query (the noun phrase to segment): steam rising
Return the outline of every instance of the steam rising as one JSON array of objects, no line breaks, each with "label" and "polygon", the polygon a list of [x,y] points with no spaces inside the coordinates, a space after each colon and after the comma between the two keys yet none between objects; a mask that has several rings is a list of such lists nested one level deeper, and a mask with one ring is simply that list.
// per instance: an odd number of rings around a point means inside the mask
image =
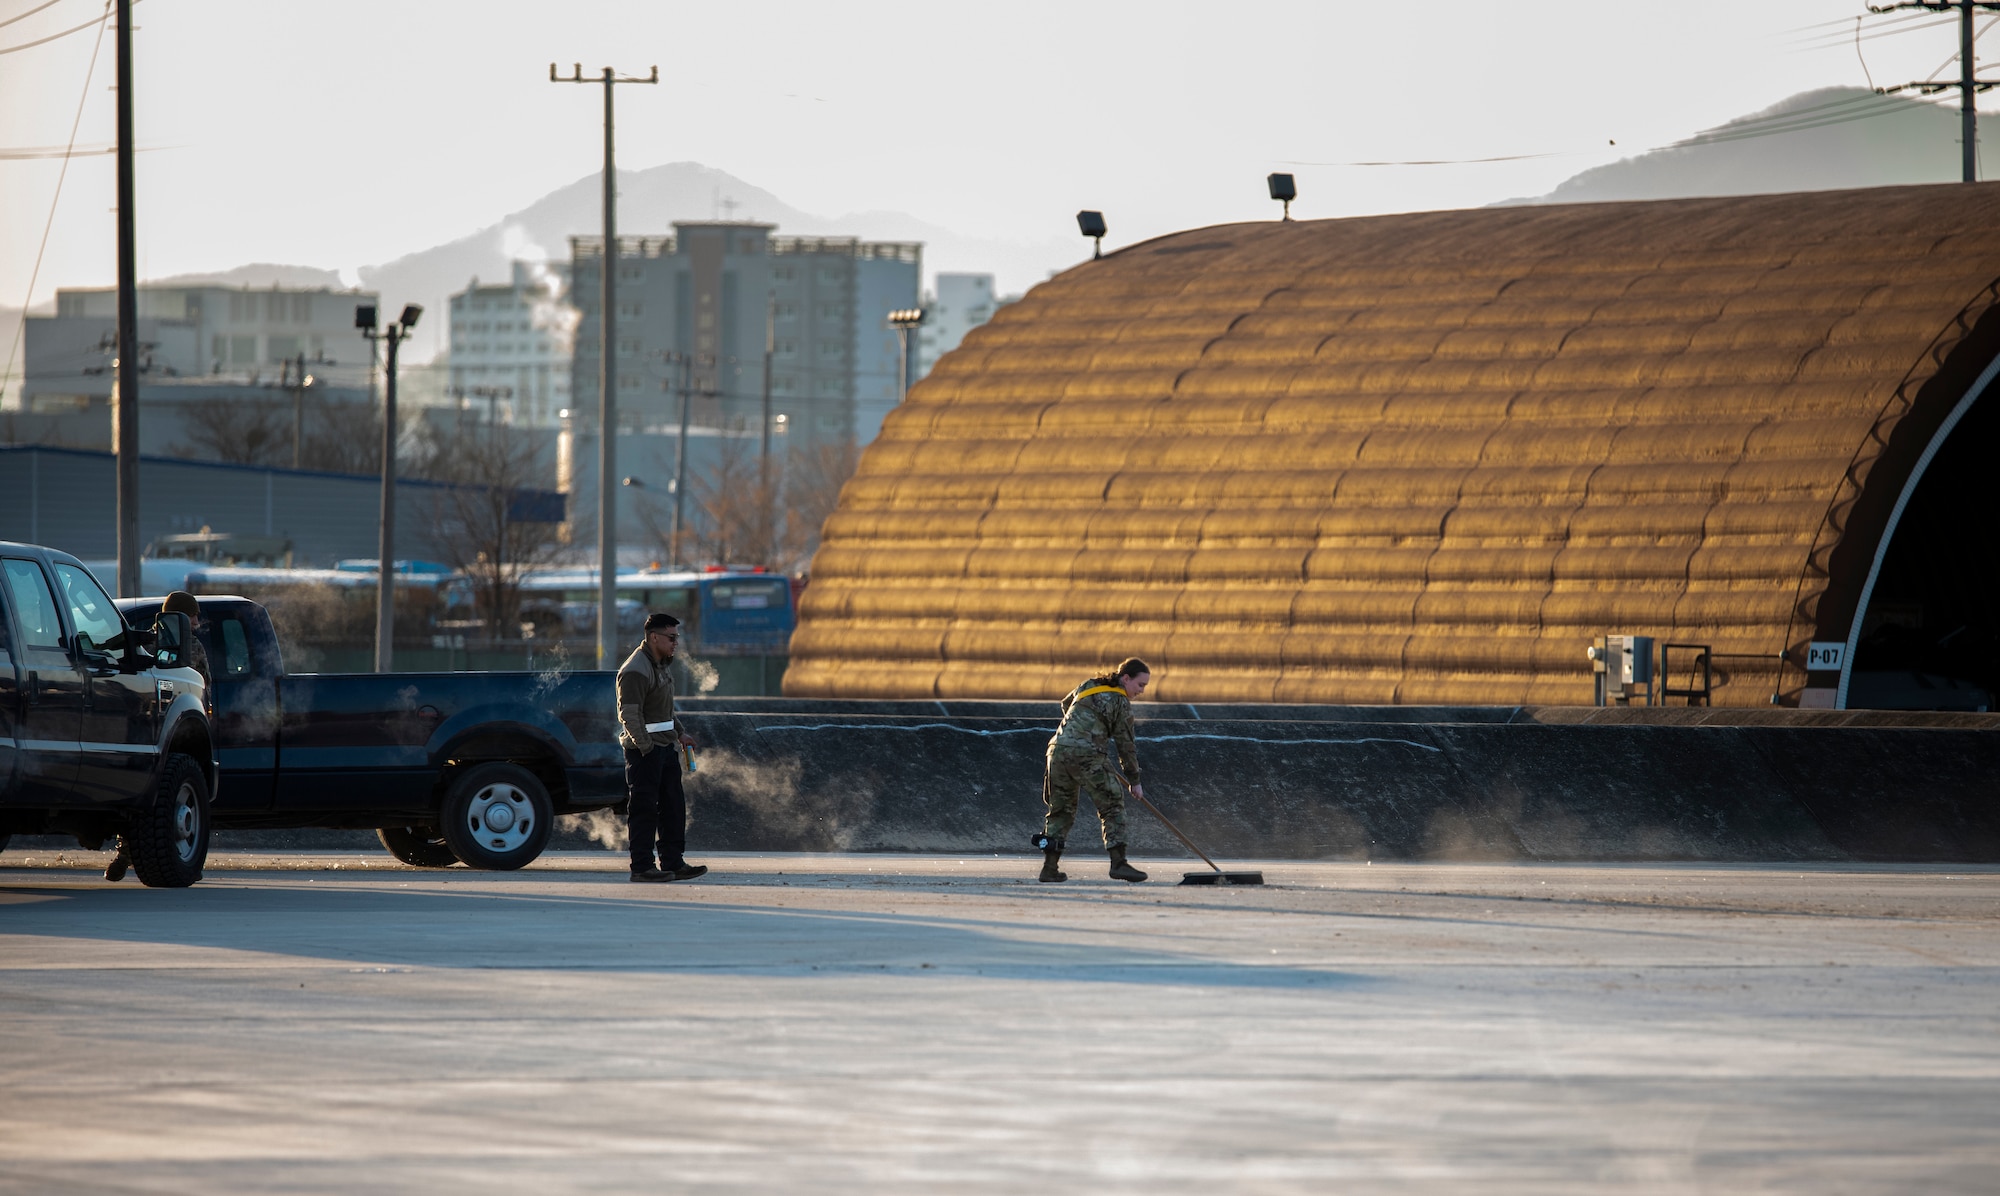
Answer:
[{"label": "steam rising", "polygon": [[531,322],[535,328],[550,332],[558,350],[566,354],[573,350],[575,333],[582,314],[567,302],[568,281],[549,265],[550,253],[530,238],[525,229],[518,225],[507,225],[502,232],[502,250],[509,260],[520,262],[527,268],[531,292]]}]

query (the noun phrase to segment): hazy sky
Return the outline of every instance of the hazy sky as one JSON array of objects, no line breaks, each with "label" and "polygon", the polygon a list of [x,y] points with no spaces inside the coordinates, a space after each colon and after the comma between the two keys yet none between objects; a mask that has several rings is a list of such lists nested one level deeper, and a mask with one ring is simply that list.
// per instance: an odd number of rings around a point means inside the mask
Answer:
[{"label": "hazy sky", "polygon": [[[1299,176],[1301,217],[1465,206],[1543,192],[1579,170],[1682,137],[1813,87],[1864,81],[1843,26],[1819,49],[1800,28],[1860,14],[1859,0],[1497,0],[1256,2],[734,3],[476,0],[144,0],[135,8],[142,278],[263,261],[352,269],[461,236],[597,168],[600,89],[547,83],[549,62],[661,71],[661,86],[619,89],[619,155],[626,168],[692,159],[730,172],[809,212],[898,209],[965,233],[1022,240],[1068,229],[1078,207],[1104,209],[1114,245],[1179,228],[1273,215],[1262,176],[1283,169]],[[79,146],[107,147],[114,137],[112,37],[107,35],[86,97],[93,30],[12,54],[3,51],[94,18],[103,0],[63,0],[0,31],[0,307],[22,304],[60,163],[18,155],[65,144],[82,98]],[[108,156],[73,160],[34,297],[114,280],[113,168]],[[1955,52],[1948,24],[1865,43],[1876,82],[1922,77]],[[1557,154],[1507,163],[1392,168],[1305,164],[1459,158]],[[44,0],[0,0],[2,22]]]}]

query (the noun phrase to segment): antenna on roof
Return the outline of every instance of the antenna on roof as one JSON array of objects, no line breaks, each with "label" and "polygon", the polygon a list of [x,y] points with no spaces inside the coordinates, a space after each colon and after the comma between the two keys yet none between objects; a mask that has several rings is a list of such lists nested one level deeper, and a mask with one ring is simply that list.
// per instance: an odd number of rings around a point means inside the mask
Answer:
[{"label": "antenna on roof", "polygon": [[1101,241],[1107,230],[1103,215],[1100,211],[1084,210],[1077,213],[1077,222],[1082,235],[1092,238],[1094,242],[1093,260],[1101,259]]},{"label": "antenna on roof", "polygon": [[1282,201],[1284,207],[1282,219],[1287,222],[1292,219],[1289,212],[1290,203],[1295,199],[1297,194],[1293,175],[1286,173],[1271,173],[1267,179],[1270,199]]}]

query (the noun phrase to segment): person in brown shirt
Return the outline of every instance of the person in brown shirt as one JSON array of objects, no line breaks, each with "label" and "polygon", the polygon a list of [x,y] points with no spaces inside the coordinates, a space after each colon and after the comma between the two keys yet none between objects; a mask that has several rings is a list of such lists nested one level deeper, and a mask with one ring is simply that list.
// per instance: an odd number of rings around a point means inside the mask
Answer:
[{"label": "person in brown shirt", "polygon": [[[632,882],[661,882],[690,879],[706,874],[706,866],[689,865],[684,857],[686,810],[681,771],[681,748],[694,746],[695,740],[675,719],[670,668],[679,640],[679,622],[672,614],[652,613],[645,622],[645,640],[617,671],[615,693],[628,796],[628,829]],[[656,841],[659,864],[655,867],[654,856]]]}]

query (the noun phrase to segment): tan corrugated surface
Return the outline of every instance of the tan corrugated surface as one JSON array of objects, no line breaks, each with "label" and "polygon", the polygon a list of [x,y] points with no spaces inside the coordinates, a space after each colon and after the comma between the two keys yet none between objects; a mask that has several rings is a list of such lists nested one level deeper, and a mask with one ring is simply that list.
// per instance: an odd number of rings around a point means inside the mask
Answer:
[{"label": "tan corrugated surface", "polygon": [[[1390,703],[1572,703],[1590,700],[1584,647],[1596,633],[1633,631],[1766,656],[1804,642],[1825,564],[1878,443],[2000,276],[2000,184],[1692,201],[1486,210],[1202,229],[1137,246],[1055,277],[967,338],[889,417],[829,521],[803,602],[785,691],[814,696],[1047,697],[1108,660],[1137,653],[1156,665],[1161,699]],[[1737,661],[1720,701],[1761,704],[1777,679],[1772,669]]]}]

